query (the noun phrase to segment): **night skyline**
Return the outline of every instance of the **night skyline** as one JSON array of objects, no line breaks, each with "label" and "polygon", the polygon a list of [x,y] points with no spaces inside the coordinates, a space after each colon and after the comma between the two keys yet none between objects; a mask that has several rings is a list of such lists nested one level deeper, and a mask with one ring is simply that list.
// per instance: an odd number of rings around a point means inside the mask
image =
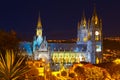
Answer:
[{"label": "night skyline", "polygon": [[87,20],[92,17],[92,16],[94,5],[95,3],[97,12],[99,18],[101,18],[103,23],[103,36],[110,36],[120,35],[120,30],[119,32],[120,26],[119,20],[120,18],[120,12],[119,7],[120,9],[119,1],[116,1],[116,2],[112,0],[113,1],[105,0],[107,1],[101,0],[85,0],[87,1],[81,0],[82,1],[78,0],[75,1],[71,0],[67,1],[61,0],[38,0],[34,1],[4,1],[0,2],[0,11],[1,9],[0,18],[0,29],[3,29],[9,31],[12,29],[16,31],[18,36],[22,37],[20,38],[28,39],[32,40],[34,35],[35,35],[37,22],[39,13],[40,12],[41,19],[42,23],[43,31],[43,35],[47,37],[47,39],[67,39],[76,38],[77,34],[77,24],[80,19],[81,21],[82,14],[84,10]]}]

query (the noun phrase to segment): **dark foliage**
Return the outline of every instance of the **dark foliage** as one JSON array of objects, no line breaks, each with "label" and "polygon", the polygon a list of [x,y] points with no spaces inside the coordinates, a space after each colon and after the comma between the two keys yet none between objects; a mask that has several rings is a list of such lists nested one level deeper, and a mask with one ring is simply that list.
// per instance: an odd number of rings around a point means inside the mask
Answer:
[{"label": "dark foliage", "polygon": [[67,72],[66,71],[62,71],[61,74],[63,76],[67,76]]},{"label": "dark foliage", "polygon": [[75,77],[75,73],[71,73],[70,72],[69,77],[74,78]]},{"label": "dark foliage", "polygon": [[1,52],[5,52],[5,50],[14,50],[14,52],[18,51],[19,44],[19,40],[17,39],[16,34],[14,31],[8,32],[6,32],[2,30],[0,30],[0,50]]},{"label": "dark foliage", "polygon": [[73,70],[78,74],[76,75],[81,75],[85,72],[83,67],[78,66]]}]

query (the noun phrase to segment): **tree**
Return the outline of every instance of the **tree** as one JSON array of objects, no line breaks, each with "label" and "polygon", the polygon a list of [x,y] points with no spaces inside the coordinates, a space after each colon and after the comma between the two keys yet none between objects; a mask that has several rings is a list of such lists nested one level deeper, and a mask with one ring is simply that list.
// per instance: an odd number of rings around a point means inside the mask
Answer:
[{"label": "tree", "polygon": [[39,80],[41,79],[38,79],[42,77],[39,77],[39,73],[37,69],[35,67],[31,67],[31,70],[30,71],[26,73],[26,79]]},{"label": "tree", "polygon": [[97,79],[102,80],[107,80],[105,79],[111,80],[111,76],[109,74],[106,70],[106,69],[92,65],[93,64],[86,64],[85,66],[84,64],[85,74],[87,75],[85,75],[87,79],[94,79],[92,80],[96,79],[99,80]]},{"label": "tree", "polygon": [[11,50],[17,51],[19,46],[19,40],[17,39],[16,34],[14,31],[8,32],[6,32],[2,30],[0,30],[0,48],[1,52],[6,53],[4,52],[8,49],[9,50],[13,49]]},{"label": "tree", "polygon": [[77,75],[79,78],[84,79],[85,75],[85,73],[84,75],[85,71],[83,67],[77,66],[74,70],[74,71]]},{"label": "tree", "polygon": [[117,64],[113,62],[108,62],[110,63],[103,63],[96,65],[105,69],[107,69],[105,70],[109,73],[112,78],[118,80],[116,79],[120,78],[120,64]]},{"label": "tree", "polygon": [[67,72],[66,71],[62,71],[61,74],[63,76],[67,76]]},{"label": "tree", "polygon": [[75,77],[75,73],[71,73],[70,72],[69,77],[74,78]]},{"label": "tree", "polygon": [[21,76],[22,76],[27,72],[30,70],[27,65],[22,65],[23,61],[24,61],[25,57],[20,56],[17,60],[16,57],[17,56],[15,56],[13,51],[6,51],[6,53],[4,57],[0,52],[0,79],[5,80],[15,80],[19,78],[21,78]]}]

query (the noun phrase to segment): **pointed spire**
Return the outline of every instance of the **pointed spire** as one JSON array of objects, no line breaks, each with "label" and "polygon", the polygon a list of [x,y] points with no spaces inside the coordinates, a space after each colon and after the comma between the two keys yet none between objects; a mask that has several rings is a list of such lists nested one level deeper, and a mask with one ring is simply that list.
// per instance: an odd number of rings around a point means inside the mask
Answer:
[{"label": "pointed spire", "polygon": [[97,16],[96,7],[94,4],[93,16]]},{"label": "pointed spire", "polygon": [[37,26],[37,28],[42,28],[42,26],[40,16],[40,12],[39,14]]},{"label": "pointed spire", "polygon": [[81,20],[81,24],[85,27],[86,27],[87,21],[86,22],[85,12],[83,11],[82,19]]},{"label": "pointed spire", "polygon": [[37,26],[36,34],[37,36],[41,36],[42,38],[42,26],[40,16],[40,12],[39,14]]},{"label": "pointed spire", "polygon": [[92,17],[91,21],[95,24],[98,24],[98,20],[99,22],[96,10],[96,6],[94,6],[93,14]]}]

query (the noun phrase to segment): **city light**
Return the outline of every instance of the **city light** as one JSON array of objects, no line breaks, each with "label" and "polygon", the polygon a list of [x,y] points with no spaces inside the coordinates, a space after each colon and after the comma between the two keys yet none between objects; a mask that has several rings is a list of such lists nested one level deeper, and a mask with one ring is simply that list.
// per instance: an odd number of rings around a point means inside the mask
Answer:
[{"label": "city light", "polygon": [[120,64],[120,59],[117,59],[113,61],[114,63],[119,64]]}]

